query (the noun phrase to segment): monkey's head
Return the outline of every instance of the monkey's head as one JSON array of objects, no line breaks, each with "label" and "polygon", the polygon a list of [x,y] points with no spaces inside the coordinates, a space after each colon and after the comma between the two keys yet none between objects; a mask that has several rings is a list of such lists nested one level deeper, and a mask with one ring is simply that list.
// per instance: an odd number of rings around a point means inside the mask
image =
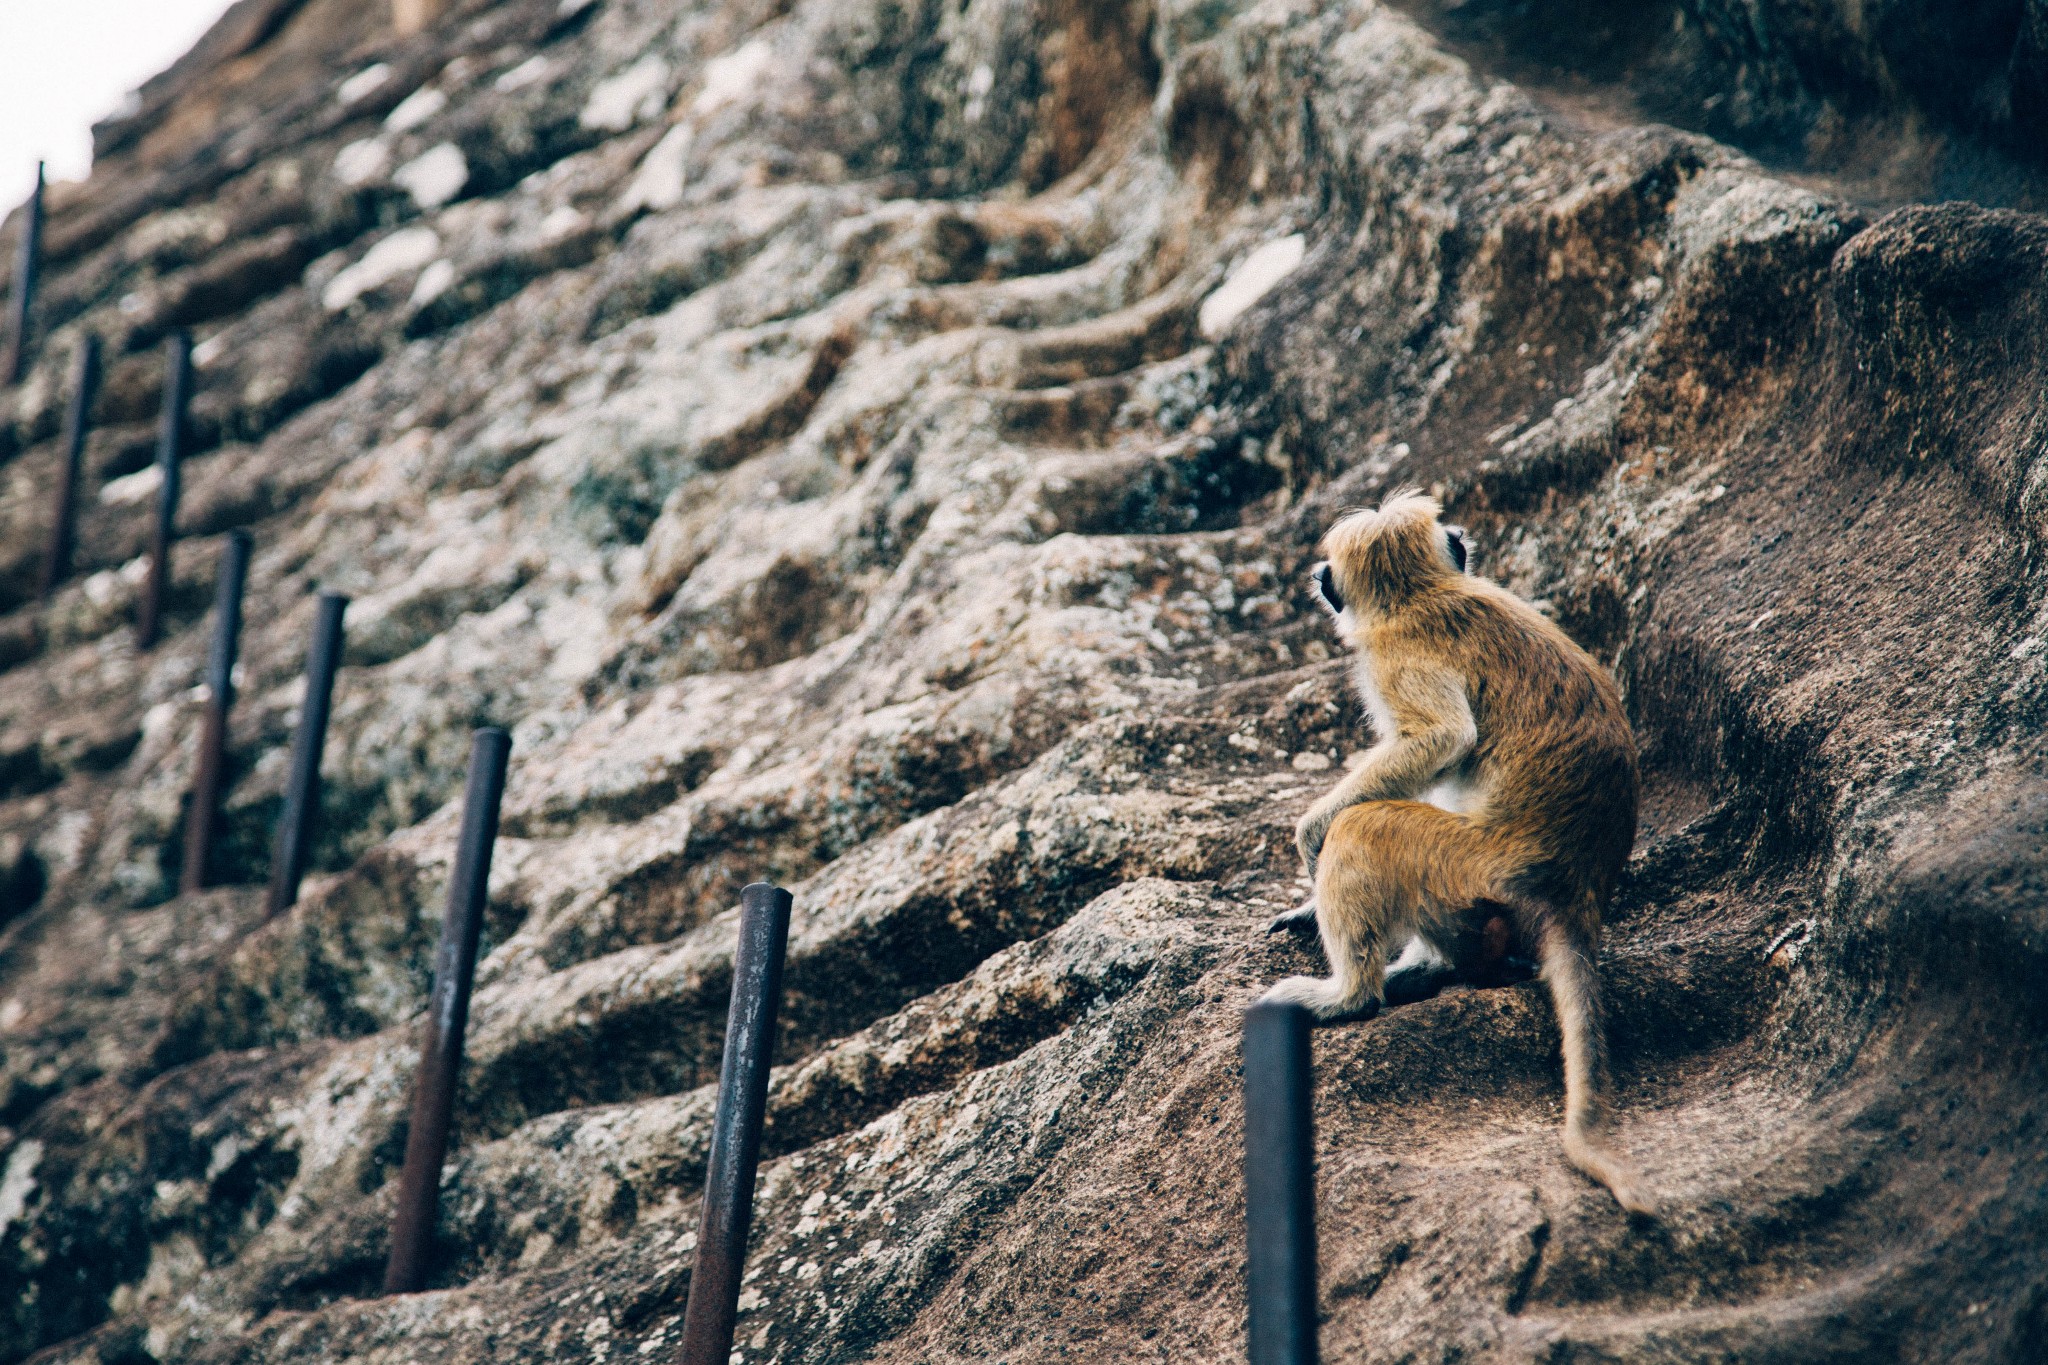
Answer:
[{"label": "monkey's head", "polygon": [[1420,591],[1465,572],[1468,557],[1462,529],[1440,523],[1441,507],[1437,500],[1412,489],[1393,493],[1376,510],[1362,509],[1343,516],[1325,535],[1320,545],[1326,559],[1312,573],[1322,602],[1347,625],[1345,613],[1359,607],[1374,611],[1393,610]]}]

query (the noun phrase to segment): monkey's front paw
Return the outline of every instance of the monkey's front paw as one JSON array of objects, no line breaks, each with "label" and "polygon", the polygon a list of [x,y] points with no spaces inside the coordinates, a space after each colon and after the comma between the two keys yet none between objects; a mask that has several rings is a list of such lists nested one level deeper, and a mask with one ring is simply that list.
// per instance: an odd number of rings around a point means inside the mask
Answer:
[{"label": "monkey's front paw", "polygon": [[1311,900],[1294,910],[1281,913],[1273,918],[1268,925],[1268,933],[1276,933],[1284,931],[1299,932],[1313,932],[1317,929],[1315,901]]}]

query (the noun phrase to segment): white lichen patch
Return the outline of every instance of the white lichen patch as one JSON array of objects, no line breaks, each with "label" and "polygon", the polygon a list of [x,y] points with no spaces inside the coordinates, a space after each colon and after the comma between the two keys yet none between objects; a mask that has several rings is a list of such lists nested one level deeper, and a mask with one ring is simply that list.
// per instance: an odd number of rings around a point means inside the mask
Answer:
[{"label": "white lichen patch", "polygon": [[445,293],[458,280],[457,272],[453,263],[444,257],[434,261],[421,272],[408,301],[410,306],[415,308],[424,307]]},{"label": "white lichen patch", "polygon": [[423,211],[437,208],[456,198],[468,183],[470,173],[467,161],[459,147],[452,143],[446,142],[435,145],[392,173],[392,181],[406,190]]},{"label": "white lichen patch", "polygon": [[425,267],[440,254],[441,240],[433,228],[414,226],[394,233],[377,243],[363,258],[334,276],[322,291],[321,302],[330,313],[344,309],[368,292]]},{"label": "white lichen patch", "polygon": [[691,113],[701,119],[737,101],[759,86],[773,63],[774,51],[766,40],[757,38],[706,63],[699,92],[691,102]]},{"label": "white lichen patch", "polygon": [[345,145],[336,155],[332,168],[334,176],[343,184],[352,188],[369,184],[384,175],[390,165],[391,155],[389,146],[380,136],[358,140]]},{"label": "white lichen patch", "polygon": [[163,475],[160,465],[152,464],[139,471],[110,480],[101,487],[98,496],[102,505],[115,506],[137,504],[153,496],[162,485]]},{"label": "white lichen patch", "polygon": [[15,1145],[9,1154],[4,1168],[0,1168],[0,1233],[4,1233],[25,1211],[29,1199],[36,1187],[34,1173],[44,1151],[43,1143],[35,1139],[25,1139]]},{"label": "white lichen patch", "polygon": [[336,91],[337,102],[346,107],[358,103],[384,86],[392,75],[392,70],[388,63],[378,62],[367,67],[342,81]]},{"label": "white lichen patch", "polygon": [[535,55],[500,74],[493,82],[493,89],[501,93],[509,93],[542,81],[553,73],[553,64],[543,55]]},{"label": "white lichen patch", "polygon": [[1305,257],[1306,239],[1298,233],[1276,239],[1257,248],[1232,270],[1222,285],[1204,300],[1198,313],[1198,326],[1202,336],[1211,340],[1219,338],[1236,320],[1297,268]]},{"label": "white lichen patch", "polygon": [[425,123],[443,110],[448,104],[448,96],[436,87],[425,87],[416,91],[394,108],[386,118],[384,126],[388,133],[397,134],[408,132]]},{"label": "white lichen patch", "polygon": [[688,124],[680,124],[673,128],[647,153],[634,177],[619,200],[618,212],[629,213],[643,209],[657,212],[674,207],[681,202],[686,182],[686,164],[694,133]]},{"label": "white lichen patch", "polygon": [[666,105],[670,66],[664,58],[651,54],[596,85],[579,115],[579,125],[587,129],[615,132],[623,131],[642,121],[657,116]]}]

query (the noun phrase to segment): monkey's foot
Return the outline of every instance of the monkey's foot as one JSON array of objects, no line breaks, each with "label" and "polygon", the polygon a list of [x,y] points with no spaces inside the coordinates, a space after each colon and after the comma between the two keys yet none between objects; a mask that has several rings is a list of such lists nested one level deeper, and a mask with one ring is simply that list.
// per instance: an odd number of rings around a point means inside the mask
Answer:
[{"label": "monkey's foot", "polygon": [[1267,933],[1275,933],[1284,931],[1301,932],[1314,932],[1317,928],[1315,903],[1312,899],[1299,908],[1275,916],[1269,923]]},{"label": "monkey's foot", "polygon": [[1318,1014],[1314,1022],[1319,1027],[1367,1021],[1377,1016],[1382,1007],[1382,1002],[1375,1000],[1353,1009],[1344,1010],[1326,1015]]},{"label": "monkey's foot", "polygon": [[1453,972],[1428,962],[1389,970],[1385,975],[1383,990],[1385,1004],[1391,1007],[1414,1003],[1434,997],[1453,980]]},{"label": "monkey's foot", "polygon": [[1299,1004],[1309,1010],[1318,1026],[1367,1020],[1375,1016],[1381,1008],[1379,999],[1369,999],[1361,1003],[1346,1000],[1337,981],[1304,976],[1286,977],[1270,989],[1261,1001]]}]

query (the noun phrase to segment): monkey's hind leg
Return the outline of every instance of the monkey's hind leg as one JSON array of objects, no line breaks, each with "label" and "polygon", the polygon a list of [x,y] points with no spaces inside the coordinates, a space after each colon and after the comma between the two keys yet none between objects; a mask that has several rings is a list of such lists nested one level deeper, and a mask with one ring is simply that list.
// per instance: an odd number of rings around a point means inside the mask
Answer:
[{"label": "monkey's hind leg", "polygon": [[[1414,801],[1367,802],[1344,811],[1331,826],[1320,857],[1316,885],[1316,919],[1332,974],[1329,978],[1291,977],[1275,985],[1266,998],[1302,1004],[1321,1022],[1368,1018],[1379,1010],[1386,989],[1386,952],[1448,906],[1468,904],[1491,889],[1495,869],[1481,837],[1465,817]],[[1411,977],[1401,983],[1404,995],[1418,983]]]},{"label": "monkey's hind leg", "polygon": [[1320,1025],[1372,1018],[1380,1008],[1380,987],[1383,974],[1382,951],[1376,940],[1355,936],[1342,913],[1333,916],[1320,898],[1317,905],[1317,925],[1333,974],[1329,979],[1304,976],[1287,977],[1274,985],[1263,998],[1267,1001],[1295,1003],[1308,1009]]}]

